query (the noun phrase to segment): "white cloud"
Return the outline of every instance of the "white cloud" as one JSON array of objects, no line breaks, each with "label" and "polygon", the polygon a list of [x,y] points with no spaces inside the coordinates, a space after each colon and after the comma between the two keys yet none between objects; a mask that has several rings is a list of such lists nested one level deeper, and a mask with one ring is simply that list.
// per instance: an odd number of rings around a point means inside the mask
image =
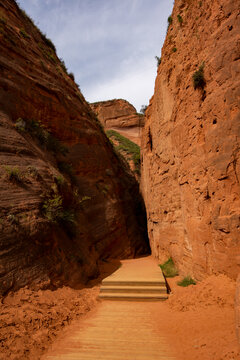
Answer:
[{"label": "white cloud", "polygon": [[136,107],[139,112],[142,105],[147,105],[150,99],[153,94],[156,74],[156,68],[155,63],[153,67],[152,61],[148,63],[145,63],[143,67],[138,67],[133,70],[127,71],[123,74],[119,74],[116,78],[109,80],[105,82],[94,84],[96,85],[90,88],[86,87],[86,89],[82,88],[84,94],[87,101],[92,102],[117,98],[121,98],[126,99]]},{"label": "white cloud", "polygon": [[164,40],[167,26],[167,19],[172,9],[172,3],[168,0],[59,0],[19,0],[20,4],[46,34],[52,39],[56,46],[58,55],[64,59],[69,71],[73,72],[78,83],[83,91],[84,96],[90,101],[100,100],[110,98],[125,98],[138,108],[143,104],[147,104],[153,93],[154,81],[156,74],[156,66],[155,55],[160,56],[161,47]]}]

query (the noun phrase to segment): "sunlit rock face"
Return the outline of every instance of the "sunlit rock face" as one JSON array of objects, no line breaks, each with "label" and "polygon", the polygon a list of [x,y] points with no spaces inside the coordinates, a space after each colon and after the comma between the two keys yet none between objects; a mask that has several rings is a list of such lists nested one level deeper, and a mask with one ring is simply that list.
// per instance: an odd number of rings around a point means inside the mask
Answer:
[{"label": "sunlit rock face", "polygon": [[97,116],[105,130],[113,129],[117,131],[124,136],[138,145],[140,145],[140,141],[141,137],[142,129],[144,125],[144,118],[143,114],[137,113],[135,107],[127,101],[122,99],[112,99],[114,100],[102,101],[90,104],[91,107]]},{"label": "sunlit rock face", "polygon": [[[0,1],[0,188],[0,293],[39,281],[45,281],[47,285],[62,283],[74,284],[80,281],[86,281],[98,273],[97,262],[99,258],[118,257],[130,257],[148,252],[148,246],[146,240],[144,210],[136,181],[127,171],[115,154],[97,119],[62,62],[57,57],[53,45],[44,37],[13,0]],[[46,146],[46,134],[52,134],[61,143],[50,142],[49,138]],[[40,129],[32,128],[32,133],[28,131],[29,124],[41,124]],[[69,151],[63,155],[65,146]]]},{"label": "sunlit rock face", "polygon": [[[199,279],[208,274],[222,272],[236,279],[240,264],[240,151],[239,137],[240,129],[239,97],[240,93],[240,28],[239,5],[235,0],[225,0],[220,3],[216,0],[210,1],[190,1],[176,0],[162,52],[155,85],[155,90],[146,114],[143,137],[142,188],[147,210],[149,236],[153,255],[163,261],[171,255],[182,274],[189,274]],[[198,82],[193,83],[193,74],[199,69],[204,77]]]}]

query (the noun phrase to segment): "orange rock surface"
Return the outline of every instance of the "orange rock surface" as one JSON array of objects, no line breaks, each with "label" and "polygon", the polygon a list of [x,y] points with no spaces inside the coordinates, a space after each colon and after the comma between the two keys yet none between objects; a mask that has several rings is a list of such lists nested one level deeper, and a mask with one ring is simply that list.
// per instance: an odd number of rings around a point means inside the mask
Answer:
[{"label": "orange rock surface", "polygon": [[[112,150],[112,146],[101,129],[98,121],[77,86],[64,68],[64,64],[58,58],[53,48],[32,22],[13,0],[0,1],[0,188],[0,295],[34,281],[45,281],[47,286],[62,283],[73,284],[98,275],[97,259],[112,256],[130,257],[147,251],[146,239],[144,233],[144,215],[136,181],[126,170]],[[65,231],[64,226],[48,219],[41,211],[44,200],[49,192],[55,192],[55,202],[47,205],[57,209],[56,187],[61,188],[61,181],[65,184],[62,190],[65,201],[70,208],[75,200],[80,202],[75,221],[75,235],[71,234],[72,229]],[[40,141],[26,131],[17,131],[16,122],[21,117],[25,123],[31,120],[39,122],[69,150],[67,156],[47,150]],[[73,169],[74,181],[69,175],[61,171],[59,164],[63,162]],[[15,169],[21,179],[16,181],[16,175],[8,175]],[[86,202],[81,200],[87,196]]]},{"label": "orange rock surface", "polygon": [[[240,29],[239,2],[232,0],[216,1],[190,1],[176,0],[172,15],[172,22],[169,26],[163,48],[155,85],[155,90],[146,114],[145,125],[142,141],[143,148],[142,185],[147,211],[149,236],[153,255],[163,261],[171,255],[183,275],[189,274],[198,279],[214,273],[224,273],[235,279],[240,269],[240,155],[239,149],[240,121],[239,103],[240,87],[239,77],[240,71]],[[203,64],[205,85],[194,89],[193,75]]]},{"label": "orange rock surface", "polygon": [[116,130],[121,134],[128,138],[132,141],[140,145],[140,139],[142,127],[144,126],[144,116],[136,111],[135,107],[125,100],[121,99],[114,99],[112,100],[98,102],[90,104],[91,108],[95,112],[99,119],[105,129],[112,129]]}]

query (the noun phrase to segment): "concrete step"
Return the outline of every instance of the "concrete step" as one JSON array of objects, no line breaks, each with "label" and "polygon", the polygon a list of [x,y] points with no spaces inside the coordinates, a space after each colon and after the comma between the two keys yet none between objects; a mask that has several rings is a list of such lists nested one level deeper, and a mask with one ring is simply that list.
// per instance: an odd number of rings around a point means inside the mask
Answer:
[{"label": "concrete step", "polygon": [[99,297],[100,299],[123,300],[150,301],[167,299],[167,291],[165,279],[159,266],[150,258],[142,258],[135,260],[123,260],[120,268],[102,281]]},{"label": "concrete step", "polygon": [[166,286],[139,286],[141,285],[137,286],[125,285],[124,286],[118,285],[102,285],[100,291],[100,293],[147,293],[151,294],[154,293],[160,294],[161,293],[167,293],[167,291]]},{"label": "concrete step", "polygon": [[102,281],[102,285],[106,285],[123,286],[161,286],[166,286],[165,281],[166,280],[130,280],[132,279],[126,280],[116,280],[106,279]]},{"label": "concrete step", "polygon": [[111,300],[123,300],[142,301],[154,301],[165,300],[169,297],[168,296],[167,294],[157,294],[145,293],[140,294],[135,292],[136,293],[118,293],[112,292],[114,293],[100,293],[99,296],[100,299]]}]

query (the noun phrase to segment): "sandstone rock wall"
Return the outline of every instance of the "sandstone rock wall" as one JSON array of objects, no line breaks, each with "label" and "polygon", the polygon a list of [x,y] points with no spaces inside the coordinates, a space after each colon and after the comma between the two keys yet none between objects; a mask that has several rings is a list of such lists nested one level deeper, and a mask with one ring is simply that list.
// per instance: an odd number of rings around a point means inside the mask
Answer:
[{"label": "sandstone rock wall", "polygon": [[113,100],[103,101],[90,104],[92,109],[97,116],[103,126],[105,130],[112,129],[117,131],[121,134],[137,144],[140,145],[140,141],[141,137],[142,129],[144,125],[144,116],[136,111],[135,107],[125,100],[121,99],[115,99]]},{"label": "sandstone rock wall", "polygon": [[240,273],[237,278],[236,285],[236,289],[235,304],[235,308],[236,326],[236,333],[238,341],[239,347],[240,349]]},{"label": "sandstone rock wall", "polygon": [[104,128],[109,129],[115,127],[119,128],[132,127],[143,127],[143,116],[137,113],[135,107],[125,100],[121,99],[114,99],[112,100],[98,102],[90,104],[91,108],[97,115]]},{"label": "sandstone rock wall", "polygon": [[[182,273],[189,274],[199,279],[208,274],[223,272],[235,279],[239,271],[240,261],[240,145],[239,141],[240,127],[239,99],[240,93],[240,23],[239,2],[232,0],[195,1],[183,0],[176,0],[172,15],[172,22],[168,29],[155,84],[155,90],[146,114],[144,133],[142,140],[143,146],[142,185],[147,211],[149,236],[153,254],[162,261],[171,255]],[[205,86],[194,89],[192,75],[202,64],[204,69]]]},{"label": "sandstone rock wall", "polygon": [[[61,281],[71,284],[96,276],[98,271],[97,260],[100,258],[133,256],[148,251],[144,229],[144,212],[136,181],[130,176],[113,151],[95,116],[74,82],[64,69],[64,65],[57,57],[53,47],[19,8],[13,0],[0,1],[0,190],[0,293],[5,293],[10,289],[14,289],[34,281],[44,281],[55,284]],[[75,225],[75,235],[68,232],[61,224],[50,221],[41,211],[43,202],[49,192],[61,186],[64,179],[65,200],[72,205],[72,196],[76,197],[80,204],[76,214]],[[27,132],[16,128],[16,121],[20,117],[26,122],[32,120],[38,122],[70,150],[66,156],[46,149],[39,140]],[[73,178],[60,167],[60,163],[72,171]],[[55,195],[54,202],[47,205],[56,210],[58,200]],[[17,171],[18,175],[12,175],[12,171]],[[86,201],[81,200],[87,196]]]}]

